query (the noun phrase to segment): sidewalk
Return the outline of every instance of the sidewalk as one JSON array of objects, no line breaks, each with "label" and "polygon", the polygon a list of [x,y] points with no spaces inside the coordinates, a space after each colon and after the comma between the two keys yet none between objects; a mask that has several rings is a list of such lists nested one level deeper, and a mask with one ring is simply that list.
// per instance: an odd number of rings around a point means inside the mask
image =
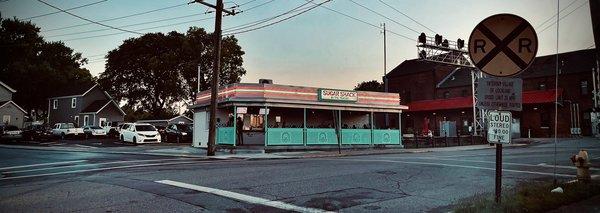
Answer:
[{"label": "sidewalk", "polygon": [[[411,149],[395,148],[390,148],[386,149],[382,148],[353,150],[342,150],[341,154],[337,151],[306,151],[288,152],[266,153],[255,150],[249,150],[237,149],[233,154],[228,152],[222,151],[216,153],[216,156],[211,157],[207,157],[205,149],[188,146],[147,146],[143,145],[139,146],[107,147],[100,148],[94,147],[60,147],[56,146],[52,147],[27,146],[21,145],[12,145],[0,144],[0,148],[21,149],[43,150],[71,152],[87,152],[98,153],[121,154],[151,155],[156,156],[182,157],[197,158],[230,159],[246,159],[250,160],[257,159],[284,159],[307,158],[337,157],[342,156],[374,155],[387,154],[413,153],[436,152],[458,151],[488,149],[495,148],[487,144],[463,146],[446,147],[426,148]],[[511,144],[504,147],[517,147],[527,145],[525,144]]]}]

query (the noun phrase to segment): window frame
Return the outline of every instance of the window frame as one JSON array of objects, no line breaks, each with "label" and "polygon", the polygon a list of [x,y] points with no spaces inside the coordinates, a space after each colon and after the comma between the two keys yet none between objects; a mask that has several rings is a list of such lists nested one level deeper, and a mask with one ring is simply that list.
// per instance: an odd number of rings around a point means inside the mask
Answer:
[{"label": "window frame", "polygon": [[76,108],[76,106],[77,98],[71,98],[71,108]]},{"label": "window frame", "polygon": [[57,109],[58,107],[58,99],[53,99],[53,109]]}]

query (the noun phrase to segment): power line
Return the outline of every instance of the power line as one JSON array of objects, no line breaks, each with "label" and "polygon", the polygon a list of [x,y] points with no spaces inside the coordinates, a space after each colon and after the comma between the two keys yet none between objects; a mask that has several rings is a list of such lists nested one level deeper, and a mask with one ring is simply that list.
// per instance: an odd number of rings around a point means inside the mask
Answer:
[{"label": "power line", "polygon": [[[100,3],[108,1],[109,0],[102,0],[98,1],[83,5],[70,8],[64,10],[67,11],[73,10],[77,9],[94,5]],[[28,20],[32,19],[46,16],[56,14],[62,12],[60,11],[54,11],[56,12],[52,12],[44,14],[34,16],[26,18],[24,18],[24,20]]]},{"label": "power line", "polygon": [[243,24],[228,28],[223,30],[225,33],[237,30],[240,30],[261,24],[288,14],[295,12],[299,10],[305,9],[307,8],[301,8],[307,5],[314,0],[310,0],[310,2],[307,2],[292,9],[272,17],[266,18],[251,22]]},{"label": "power line", "polygon": [[[171,6],[155,9],[141,12],[123,16],[112,18],[101,20],[97,22],[105,22],[122,19],[137,16],[155,12],[159,11],[166,10],[182,6],[187,5],[187,3],[182,3],[184,4],[179,4]],[[43,31],[41,32],[47,32],[72,28],[76,27],[85,26],[93,24],[94,23],[83,23],[85,24],[80,24],[63,27],[51,29]]]},{"label": "power line", "polygon": [[[202,13],[200,14],[193,14],[176,17],[162,19],[150,21],[142,22],[137,23],[133,24],[119,26],[119,28],[122,28],[135,26],[148,24],[173,20],[184,18],[206,14],[207,13]],[[83,34],[88,33],[106,31],[111,30],[113,29],[99,29],[95,30],[90,30],[77,32],[62,34],[55,35],[45,36],[47,38],[58,37],[72,35]]]},{"label": "power line", "polygon": [[[380,26],[373,24],[355,17],[349,15],[333,9],[323,5],[320,5],[320,7],[324,8],[330,11],[346,17],[362,23],[370,26],[380,30],[383,30]],[[416,41],[416,40],[404,35],[400,34],[397,33],[388,29],[386,29],[386,31],[398,36],[402,37],[409,40],[417,42]]]},{"label": "power line", "polygon": [[[280,20],[261,26],[245,30],[238,31],[225,34],[223,35],[226,36],[238,34],[244,33],[260,29],[285,21],[302,14],[311,10],[321,5],[330,1],[332,0],[327,0],[323,2],[322,2],[310,7],[305,9],[302,11],[298,12],[298,13]],[[310,1],[311,3],[313,2],[311,1]]]},{"label": "power line", "polygon": [[[271,3],[275,1],[276,0],[271,0],[266,2],[265,2],[258,5],[256,5],[245,10],[239,11],[242,12],[243,12],[251,10],[265,5]],[[239,6],[245,5],[243,4]]]},{"label": "power line", "polygon": [[[553,18],[559,13],[555,13],[554,15],[547,19],[542,23],[537,26],[536,28],[540,28],[545,24],[550,21],[554,19]],[[558,12],[562,12],[568,8],[573,4],[578,1],[580,0],[573,0],[572,2],[568,4],[565,8],[562,9]]]},{"label": "power line", "polygon": [[359,6],[384,18],[395,23],[408,29],[418,34],[420,32],[409,27],[405,25],[382,14],[367,7],[354,1],[355,0],[348,0],[351,2]]},{"label": "power line", "polygon": [[[158,26],[151,27],[140,29],[135,30],[137,31],[142,31],[159,28],[165,27],[174,26],[185,24],[192,23],[196,22],[210,19],[214,19],[214,17],[207,17],[209,18],[205,18],[197,20],[188,21],[170,24]],[[127,33],[128,32],[115,32],[117,33],[104,34],[92,36],[80,37],[71,39],[61,40],[64,41],[70,41],[86,39],[101,37],[116,35]]]},{"label": "power line", "polygon": [[106,27],[121,31],[126,32],[137,34],[143,34],[138,32],[123,29],[100,23],[77,15],[70,12],[64,10],[48,3],[42,0],[36,0],[44,4],[53,8],[61,11],[70,15],[86,21],[100,25]]},{"label": "power line", "polygon": [[[559,18],[557,16],[558,21],[559,21],[565,18],[577,10],[581,8],[586,5],[588,1],[585,1],[584,3],[580,5],[576,8],[568,13],[564,16]],[[557,23],[551,23],[553,24],[549,25],[537,33],[538,34],[540,34],[552,26],[556,24]]]},{"label": "power line", "polygon": [[393,10],[403,15],[416,23],[421,26],[425,28],[434,33],[436,33],[435,31],[426,26],[422,24],[416,20],[392,6],[388,4],[382,0],[379,0],[379,2],[380,2]]}]

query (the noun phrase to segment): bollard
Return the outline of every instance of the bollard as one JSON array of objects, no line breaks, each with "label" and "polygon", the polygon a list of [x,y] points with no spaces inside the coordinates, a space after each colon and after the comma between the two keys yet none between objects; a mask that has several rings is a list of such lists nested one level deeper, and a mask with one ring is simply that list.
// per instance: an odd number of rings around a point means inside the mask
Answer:
[{"label": "bollard", "polygon": [[577,168],[577,180],[580,181],[585,182],[589,182],[591,179],[590,170],[589,172],[590,164],[589,157],[587,151],[582,149],[577,155],[574,155],[570,158],[571,160]]}]

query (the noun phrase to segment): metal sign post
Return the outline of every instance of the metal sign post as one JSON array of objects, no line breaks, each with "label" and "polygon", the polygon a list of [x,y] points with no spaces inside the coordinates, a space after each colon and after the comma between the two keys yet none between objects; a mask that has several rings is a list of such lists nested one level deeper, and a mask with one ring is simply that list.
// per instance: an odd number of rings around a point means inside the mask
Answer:
[{"label": "metal sign post", "polygon": [[[468,46],[470,58],[476,68],[489,75],[499,77],[508,77],[516,75],[523,71],[531,64],[537,53],[538,45],[537,35],[531,24],[521,17],[511,14],[498,14],[489,17],[480,22],[471,33]],[[477,107],[489,110],[510,110],[521,111],[522,107],[521,93],[522,80],[496,78],[484,79],[478,85],[478,100]],[[495,198],[496,203],[501,203],[502,151],[502,144],[510,142],[512,116],[510,112],[490,111],[487,118],[489,143],[496,143],[496,159]]]}]

